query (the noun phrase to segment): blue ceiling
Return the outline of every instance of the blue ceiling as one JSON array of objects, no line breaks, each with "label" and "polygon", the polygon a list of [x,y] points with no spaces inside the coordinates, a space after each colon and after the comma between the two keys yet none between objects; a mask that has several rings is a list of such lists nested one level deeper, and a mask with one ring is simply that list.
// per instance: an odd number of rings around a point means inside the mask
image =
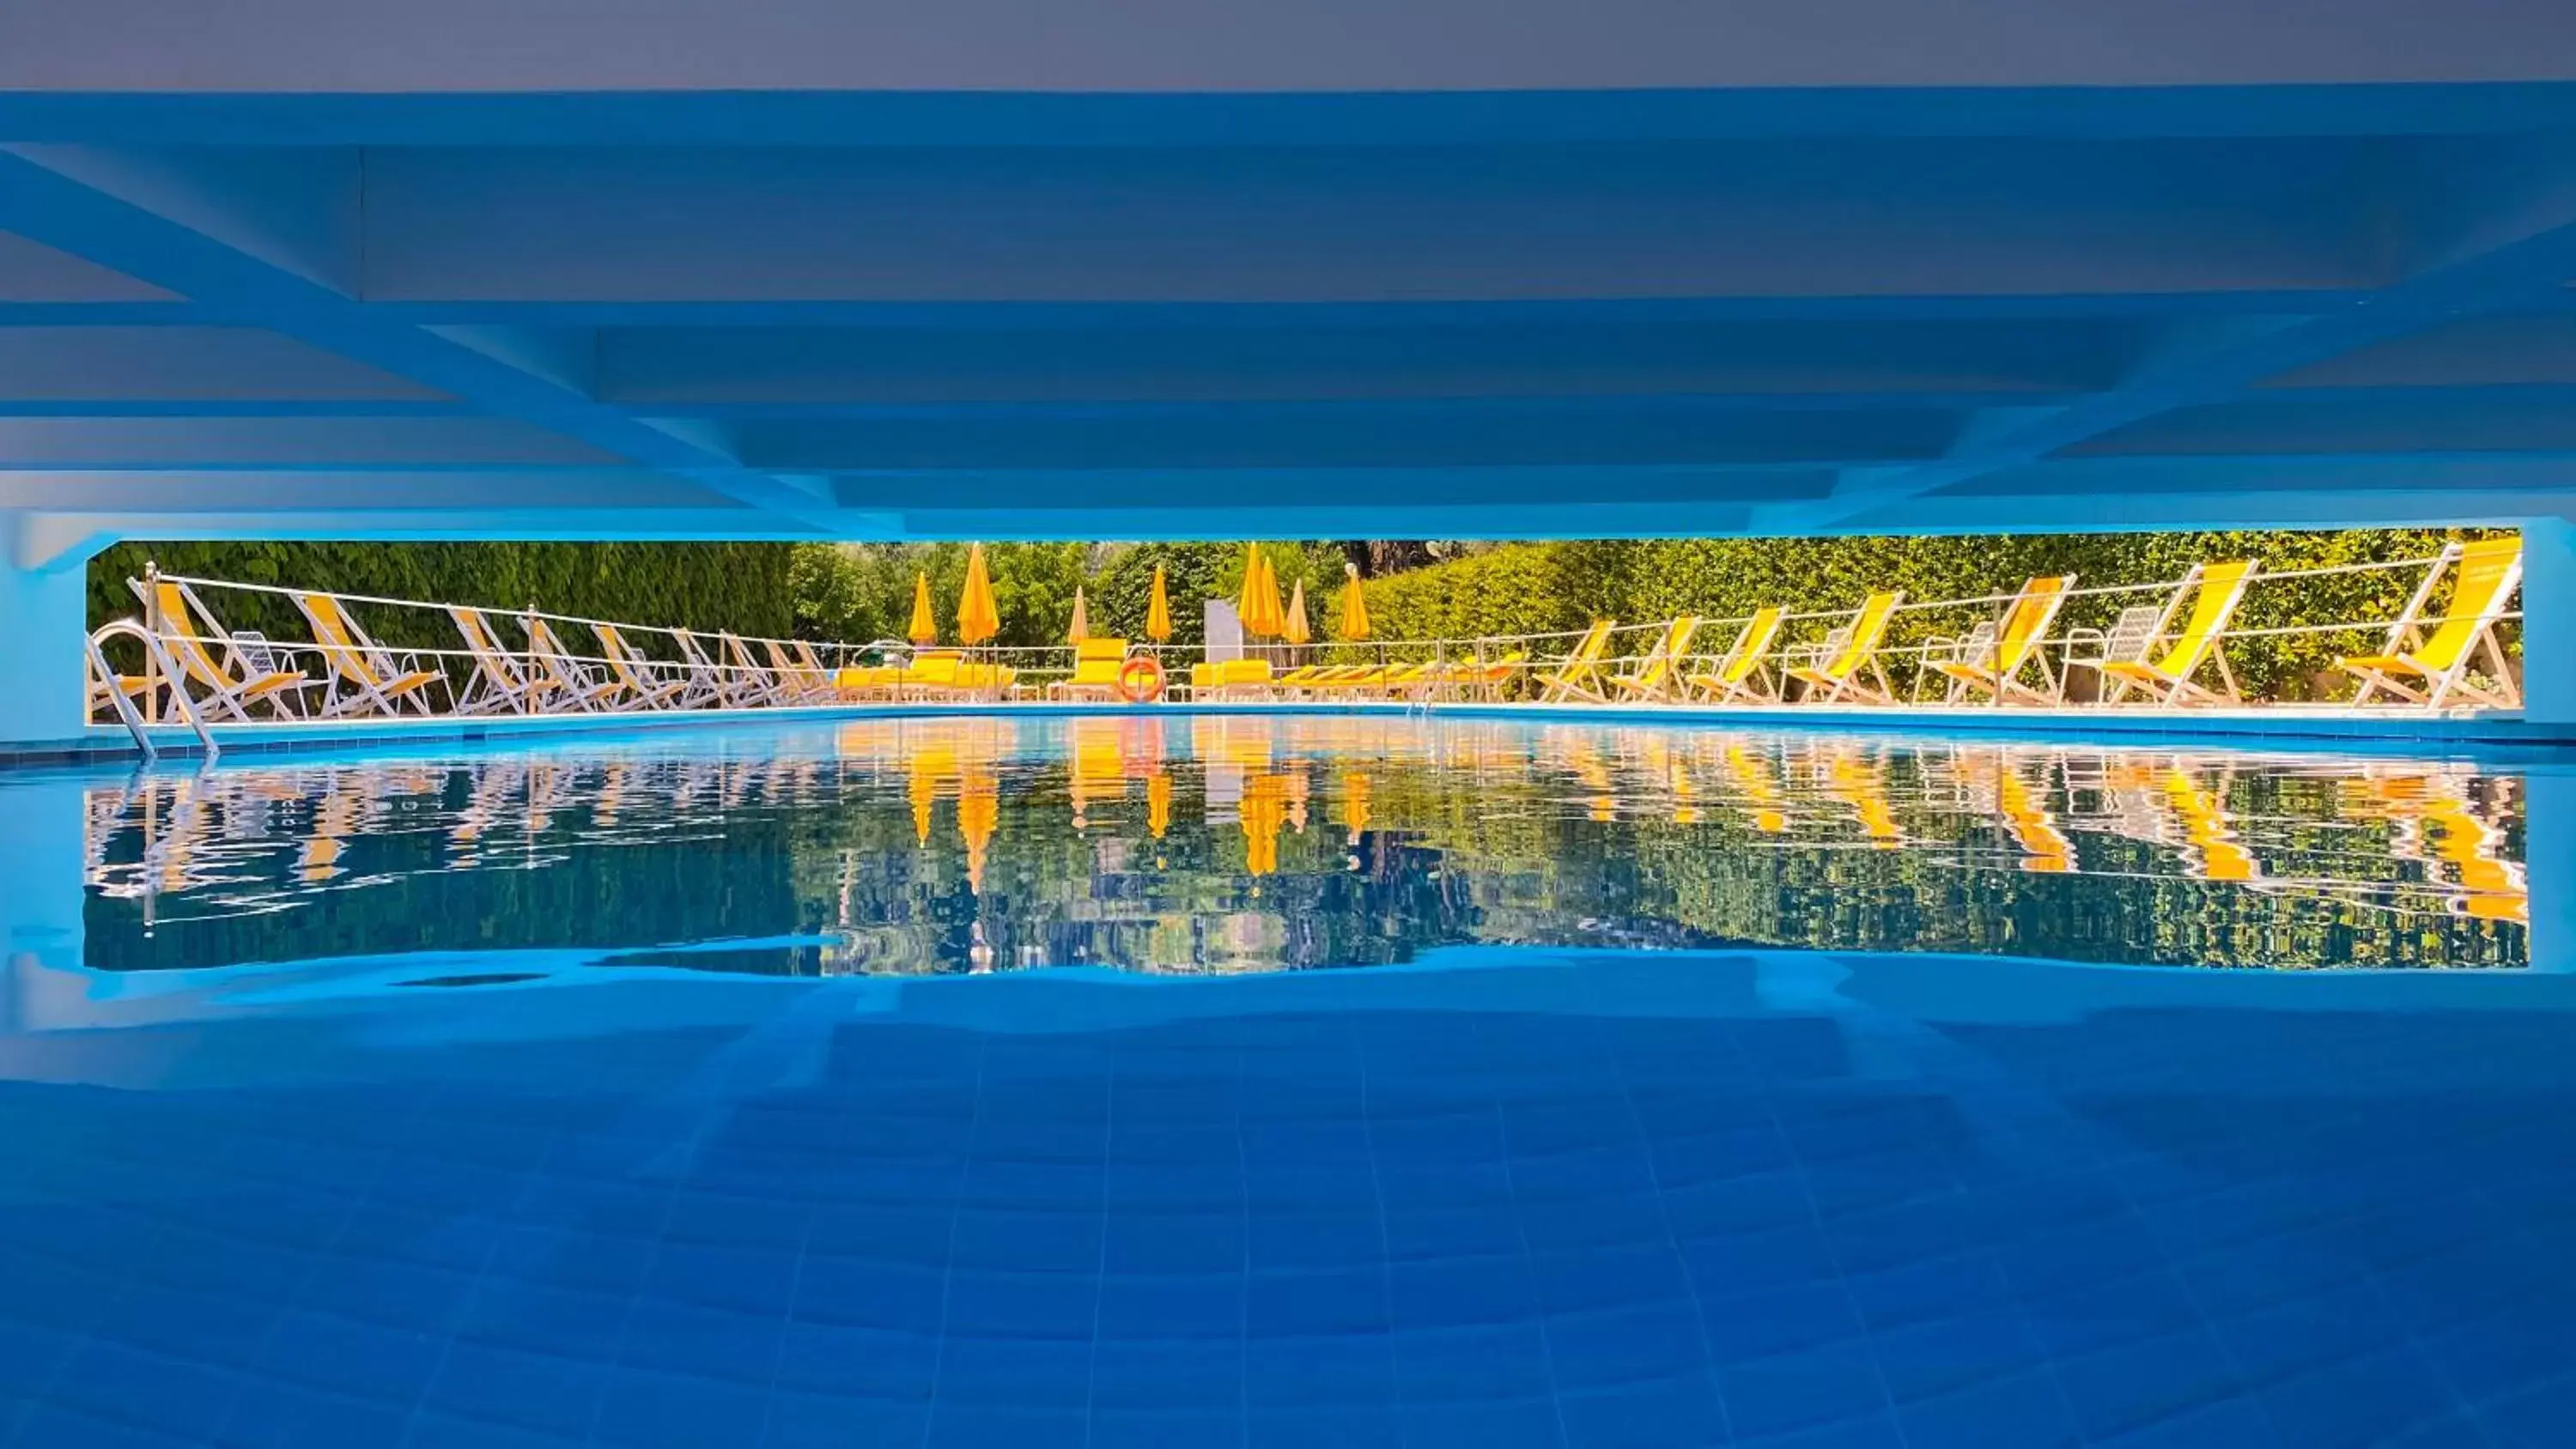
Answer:
[{"label": "blue ceiling", "polygon": [[[389,30],[357,35],[288,0],[268,48],[209,38],[187,6],[123,1],[0,15],[0,503],[36,561],[120,535],[919,536],[1778,532],[2484,520],[2564,512],[2576,453],[2576,37],[2543,6],[2482,0],[2479,35],[2408,39],[2403,5],[2358,3],[2320,52],[2275,3],[2158,7],[2166,48],[2070,21],[2139,7],[1981,0],[1961,13],[2012,30],[2010,46],[1974,48],[1885,0],[1795,6],[1722,0],[1682,21],[1635,0],[1595,11],[1624,51],[1535,2],[1512,41],[1343,59],[1285,8],[1035,52],[956,18],[1039,12],[991,0],[902,32],[915,71],[891,81],[884,54],[817,59],[774,25],[715,43],[694,0],[640,5],[633,33],[474,55],[374,0]],[[901,7],[800,8],[812,36]],[[519,23],[478,2],[449,15],[459,31]],[[1111,30],[1158,9],[1139,0],[1093,17]],[[1356,36],[1395,21],[1340,6]]]}]

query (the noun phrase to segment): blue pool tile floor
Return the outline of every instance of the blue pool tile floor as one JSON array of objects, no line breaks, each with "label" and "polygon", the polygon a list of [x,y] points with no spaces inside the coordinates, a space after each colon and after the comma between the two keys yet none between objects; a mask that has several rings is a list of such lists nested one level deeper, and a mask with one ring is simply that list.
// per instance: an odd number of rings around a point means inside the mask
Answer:
[{"label": "blue pool tile floor", "polygon": [[[947,983],[984,1013],[894,1005],[840,985],[622,984],[231,1013],[21,1045],[20,1070],[0,1088],[0,1431],[13,1446],[1147,1446],[1495,1448],[1599,1446],[2562,1446],[2576,1441],[2576,1066],[2565,1011],[2142,1007],[1975,1021],[1872,1005],[1860,989],[1766,1007],[1756,958],[1705,954],[1558,965],[1588,976],[1584,1009],[1512,1007],[1484,968],[1341,983],[1328,1010],[1281,1010],[1276,990],[1229,1010],[1226,982],[1089,989],[1203,993],[1188,1013],[1055,1022],[1011,981]],[[650,988],[656,1016],[612,1032],[576,1027],[601,1000]]]}]

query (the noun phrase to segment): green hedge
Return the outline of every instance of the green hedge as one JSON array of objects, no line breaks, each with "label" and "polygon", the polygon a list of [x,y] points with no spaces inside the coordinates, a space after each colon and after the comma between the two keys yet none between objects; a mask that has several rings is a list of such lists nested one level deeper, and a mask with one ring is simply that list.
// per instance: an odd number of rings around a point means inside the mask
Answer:
[{"label": "green hedge", "polygon": [[[769,543],[579,543],[557,542],[396,543],[227,541],[117,544],[91,561],[87,575],[90,627],[140,611],[126,580],[139,577],[149,559],[166,573],[393,598],[465,603],[517,611],[533,604],[549,612],[775,636],[786,634],[794,618],[789,573],[793,545]],[[205,591],[205,601],[230,629],[260,631],[275,640],[302,641],[309,632],[291,602],[277,595]],[[457,648],[454,626],[437,612],[359,606],[360,622],[383,643],[406,648]]]},{"label": "green hedge", "polygon": [[[2081,587],[2177,579],[2197,560],[2256,558],[2269,571],[2432,556],[2448,538],[2477,536],[2477,531],[2349,530],[1992,536],[1606,540],[1506,545],[1459,560],[1368,582],[1372,626],[1381,639],[1451,638],[1580,630],[1597,617],[1642,624],[1692,612],[1711,618],[1742,617],[1769,603],[1807,611],[1851,608],[1873,589],[1902,588],[1912,600],[2007,594],[2033,575],[2073,572]],[[2408,569],[2254,583],[2235,623],[2246,630],[2393,617],[2421,578]],[[2380,629],[2362,628],[2335,633],[2233,641],[2227,654],[2249,696],[2312,698],[2342,683],[2331,676],[2334,659],[2377,644]],[[1900,647],[1936,634],[1954,636],[1996,612],[1993,605],[1901,614],[1889,642]],[[2074,599],[2060,627],[2100,626],[2138,596]],[[1831,620],[1795,624],[1783,642],[1819,637]],[[1699,648],[1722,652],[1730,638],[1703,636]]]}]

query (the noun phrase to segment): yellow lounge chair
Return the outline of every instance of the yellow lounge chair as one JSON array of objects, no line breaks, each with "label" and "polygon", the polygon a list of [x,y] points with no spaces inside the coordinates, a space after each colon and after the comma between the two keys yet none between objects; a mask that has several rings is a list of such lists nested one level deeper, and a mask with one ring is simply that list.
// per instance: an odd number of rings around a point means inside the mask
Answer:
[{"label": "yellow lounge chair", "polygon": [[1599,702],[1606,701],[1607,687],[1603,680],[1602,663],[1615,622],[1597,619],[1580,638],[1570,653],[1551,670],[1537,675],[1544,702],[1560,702],[1579,698]]},{"label": "yellow lounge chair", "polygon": [[1270,698],[1276,690],[1272,667],[1268,659],[1240,658],[1226,661],[1203,661],[1193,664],[1191,670],[1191,690],[1193,699]]},{"label": "yellow lounge chair", "polygon": [[[2516,708],[2521,701],[2496,630],[2520,583],[2523,560],[2519,537],[2449,544],[2411,599],[2377,654],[2343,658],[2338,666],[2361,677],[2354,703],[2367,703],[2381,690],[2430,709],[2438,709],[2456,694],[2490,707]],[[2438,617],[2428,613],[2433,592],[2446,569],[2455,577],[2450,598]],[[2470,668],[2482,660],[2484,684],[2472,682]]]},{"label": "yellow lounge chair", "polygon": [[[155,575],[148,581],[128,581],[149,612],[147,628],[157,635],[186,678],[168,683],[175,690],[194,682],[189,697],[201,712],[248,722],[250,705],[264,704],[282,719],[295,715],[294,694],[315,682],[299,671],[253,669],[227,639],[225,629],[187,585]],[[219,644],[230,658],[214,653]]]},{"label": "yellow lounge chair", "polygon": [[756,674],[745,674],[716,660],[716,651],[691,630],[676,628],[669,630],[683,656],[690,687],[680,698],[681,708],[723,707],[736,708],[761,703],[766,687]]},{"label": "yellow lounge chair", "polygon": [[788,648],[779,640],[765,638],[762,642],[773,676],[779,681],[781,694],[786,702],[808,704],[828,700],[832,690],[832,678],[818,668],[811,668],[791,654]]},{"label": "yellow lounge chair", "polygon": [[959,672],[965,660],[961,650],[917,650],[905,666],[900,677],[900,688],[905,697],[922,699],[945,696],[960,688]]},{"label": "yellow lounge chair", "polygon": [[[2252,560],[2195,565],[2167,606],[2156,636],[2169,640],[2162,655],[2150,660],[2107,659],[2098,666],[2108,686],[2105,702],[2114,702],[2132,687],[2147,693],[2158,705],[2167,707],[2195,702],[2236,703],[2237,689],[2223,649],[2223,634],[2258,567]],[[2179,633],[2167,633],[2185,595],[2193,598],[2193,609]],[[2221,687],[2214,691],[2195,682],[2203,667],[2216,667]]]},{"label": "yellow lounge chair", "polygon": [[1528,668],[1529,657],[1526,651],[1514,650],[1472,666],[1472,683],[1474,691],[1479,698],[1490,700],[1497,698],[1510,681]]},{"label": "yellow lounge chair", "polygon": [[[2049,664],[2043,644],[2075,580],[2072,575],[2035,577],[2028,580],[1997,621],[1985,623],[1955,645],[1951,659],[1926,658],[1934,671],[1948,679],[1947,700],[1956,704],[1975,691],[1984,691],[1997,705],[2017,697],[2038,705],[2063,702],[2062,680]],[[2038,686],[2022,683],[2023,672],[2036,667]]]},{"label": "yellow lounge chair", "polygon": [[308,623],[315,642],[331,672],[321,712],[326,718],[368,709],[390,716],[410,710],[425,714],[433,712],[426,687],[445,678],[438,670],[418,668],[414,659],[398,662],[362,630],[341,600],[330,594],[298,592],[290,596]]},{"label": "yellow lounge chair", "polygon": [[1081,639],[1074,647],[1073,669],[1069,677],[1048,685],[1047,694],[1050,699],[1095,699],[1114,702],[1120,698],[1119,676],[1126,663],[1128,643],[1124,638],[1092,638]]},{"label": "yellow lounge chair", "polygon": [[505,710],[525,714],[538,709],[545,695],[560,687],[556,681],[528,667],[500,646],[497,633],[480,609],[451,605],[446,608],[474,662],[474,671],[465,688],[455,695],[453,712],[471,715]]},{"label": "yellow lounge chair", "polygon": [[716,636],[726,670],[737,683],[736,698],[740,704],[755,706],[774,706],[791,702],[791,684],[774,670],[757,664],[745,640],[731,632],[719,630]]},{"label": "yellow lounge chair", "polygon": [[1698,616],[1683,616],[1673,621],[1645,658],[1634,671],[1609,677],[1608,682],[1622,698],[1645,700],[1672,698],[1680,681],[1680,666],[1687,657],[1690,645],[1702,621]]},{"label": "yellow lounge chair", "polygon": [[587,711],[605,709],[625,688],[617,679],[599,674],[571,655],[542,616],[527,614],[520,620],[529,640],[529,656],[534,672],[552,681],[573,708]]},{"label": "yellow lounge chair", "polygon": [[691,687],[687,678],[665,679],[661,666],[641,655],[614,624],[596,623],[591,625],[622,699],[642,708],[659,709],[674,707],[675,701]]},{"label": "yellow lounge chair", "polygon": [[1806,685],[1800,703],[1835,703],[1851,699],[1874,704],[1892,704],[1895,697],[1877,657],[1884,635],[1903,596],[1902,591],[1885,591],[1869,595],[1849,622],[1834,629],[1811,653],[1809,664],[1791,668],[1788,675]]},{"label": "yellow lounge chair", "polygon": [[860,699],[893,692],[900,688],[903,671],[900,666],[881,665],[877,666],[844,666],[834,676],[837,694],[844,699]]},{"label": "yellow lounge chair", "polygon": [[1770,669],[1771,651],[1784,622],[1784,610],[1773,605],[1758,609],[1741,630],[1733,646],[1713,673],[1691,675],[1688,682],[1707,703],[1728,704],[1742,700],[1750,702],[1777,702],[1780,688]]}]

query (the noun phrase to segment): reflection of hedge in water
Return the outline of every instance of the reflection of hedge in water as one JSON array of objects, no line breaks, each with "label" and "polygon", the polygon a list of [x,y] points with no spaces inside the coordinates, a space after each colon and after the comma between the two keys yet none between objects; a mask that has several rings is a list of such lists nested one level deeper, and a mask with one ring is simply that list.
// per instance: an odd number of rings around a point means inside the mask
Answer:
[{"label": "reflection of hedge in water", "polygon": [[[443,826],[468,803],[470,777],[450,774],[435,808],[429,798],[388,801],[389,818],[347,842],[338,882],[362,881],[281,912],[188,920],[171,918],[207,909],[193,902],[165,903],[152,937],[141,934],[142,902],[91,895],[85,903],[86,960],[101,969],[189,968],[280,960],[430,951],[646,947],[713,937],[777,935],[795,929],[799,905],[790,888],[792,847],[786,818],[749,812],[724,825],[722,852],[745,867],[710,868],[705,841],[630,837],[616,844],[587,845],[573,838],[589,816],[579,806],[558,812],[555,829],[526,849],[536,857],[568,857],[528,869],[449,869],[455,853]],[[311,803],[301,802],[269,834],[291,843],[309,827]],[[523,849],[520,836],[512,835],[484,842],[486,858],[497,861]]]},{"label": "reflection of hedge in water", "polygon": [[[448,829],[472,793],[470,776],[448,776],[438,797],[395,798],[339,860],[347,884],[277,914],[171,921],[203,905],[174,902],[153,939],[140,935],[138,901],[90,900],[90,961],[122,969],[421,951],[579,946],[612,949],[797,933],[847,936],[848,946],[694,965],[760,970],[959,971],[976,964],[979,939],[992,966],[1084,962],[1216,971],[1249,957],[1303,966],[1396,962],[1432,945],[1468,941],[1680,946],[1737,943],[1861,950],[1931,950],[2182,963],[2505,965],[2525,959],[2523,928],[2421,912],[2411,915],[2175,877],[2175,848],[2086,828],[2070,831],[2084,876],[2027,874],[1998,825],[1971,815],[1899,807],[1914,848],[1872,851],[1834,821],[1805,820],[1800,840],[1758,835],[1726,799],[1702,798],[1699,824],[1672,823],[1672,800],[1628,794],[1613,821],[1586,819],[1600,781],[1544,771],[1491,788],[1427,769],[1382,767],[1371,776],[1372,827],[1355,844],[1334,820],[1334,771],[1317,771],[1305,829],[1280,832],[1277,874],[1247,877],[1245,831],[1198,816],[1194,780],[1165,839],[1146,835],[1141,788],[1091,805],[1089,833],[1075,835],[1063,769],[1010,774],[978,891],[969,888],[953,792],[935,802],[925,850],[900,786],[884,775],[802,808],[756,794],[716,823],[596,835],[591,808],[566,804],[537,842],[502,833],[479,844],[487,868],[457,871]],[[2393,860],[2386,822],[2332,822],[2332,782],[2249,774],[2227,792],[2235,817],[2263,820],[2267,869],[2397,885],[2421,870]],[[281,807],[267,829],[281,874],[316,808],[309,799]],[[1888,766],[1890,797],[1917,800],[1927,787],[1916,761]],[[657,819],[669,787],[639,784],[630,826]],[[532,869],[498,869],[520,851],[555,860]]]}]

